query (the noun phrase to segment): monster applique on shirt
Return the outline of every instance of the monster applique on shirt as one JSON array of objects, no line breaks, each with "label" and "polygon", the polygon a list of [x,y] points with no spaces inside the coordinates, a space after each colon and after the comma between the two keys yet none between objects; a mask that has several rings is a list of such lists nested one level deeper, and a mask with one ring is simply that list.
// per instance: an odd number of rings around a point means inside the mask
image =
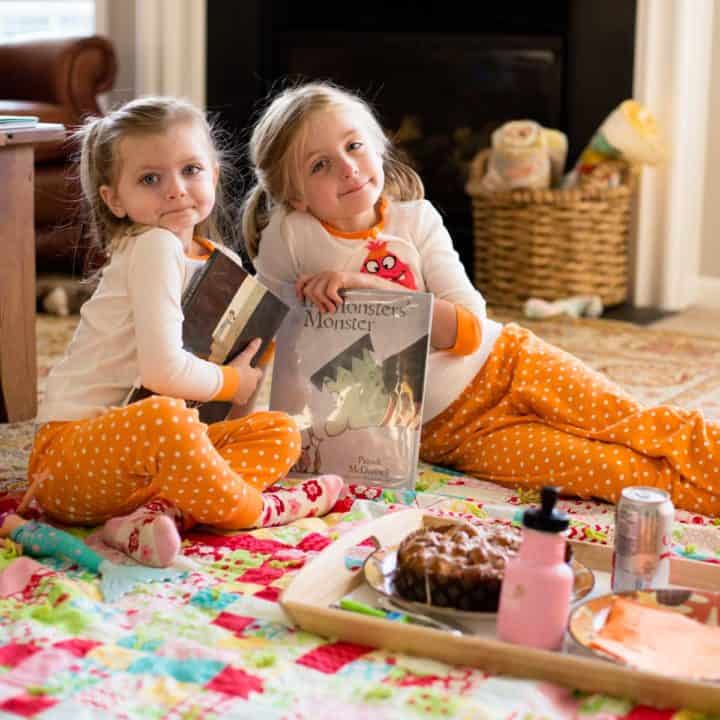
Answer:
[{"label": "monster applique on shirt", "polygon": [[388,248],[388,242],[383,240],[370,240],[367,244],[368,253],[363,262],[361,270],[362,273],[373,274],[396,283],[411,290],[417,290],[417,284],[411,267]]}]

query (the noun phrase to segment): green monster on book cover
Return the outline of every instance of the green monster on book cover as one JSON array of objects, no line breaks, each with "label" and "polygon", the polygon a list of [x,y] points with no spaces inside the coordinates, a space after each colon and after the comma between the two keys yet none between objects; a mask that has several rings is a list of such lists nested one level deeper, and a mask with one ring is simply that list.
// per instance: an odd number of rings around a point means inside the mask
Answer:
[{"label": "green monster on book cover", "polygon": [[396,489],[413,489],[418,456],[432,308],[432,294],[401,291],[348,290],[344,292],[344,302],[335,313],[321,313],[312,304],[292,307],[278,334],[271,390],[270,408],[290,413],[298,423],[303,436],[303,453],[293,470],[295,474],[338,473],[349,483],[371,484]]}]

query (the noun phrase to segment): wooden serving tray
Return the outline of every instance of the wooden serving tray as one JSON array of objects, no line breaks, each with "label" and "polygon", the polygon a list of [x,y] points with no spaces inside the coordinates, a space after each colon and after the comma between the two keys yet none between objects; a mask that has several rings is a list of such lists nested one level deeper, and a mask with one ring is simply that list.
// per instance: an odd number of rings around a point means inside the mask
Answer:
[{"label": "wooden serving tray", "polygon": [[[433,658],[451,664],[477,667],[489,673],[542,680],[585,691],[624,697],[659,708],[686,708],[704,712],[716,712],[720,706],[720,684],[694,681],[638,670],[596,658],[530,648],[476,635],[455,636],[440,630],[357,614],[328,607],[364,583],[363,572],[345,569],[345,552],[372,535],[384,546],[396,545],[411,531],[424,526],[446,524],[454,521],[429,515],[416,508],[386,515],[362,525],[330,545],[298,573],[280,598],[281,605],[293,621],[302,629],[322,635],[399,652]],[[670,584],[707,590],[720,590],[720,565],[676,558],[672,558]],[[571,541],[576,559],[593,570],[610,573],[613,549],[607,546]]]}]

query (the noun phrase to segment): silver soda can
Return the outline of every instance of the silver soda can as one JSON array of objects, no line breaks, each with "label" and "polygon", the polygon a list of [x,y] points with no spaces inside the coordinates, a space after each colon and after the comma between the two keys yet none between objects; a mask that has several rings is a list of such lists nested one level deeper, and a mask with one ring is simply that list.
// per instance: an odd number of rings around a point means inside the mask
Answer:
[{"label": "silver soda can", "polygon": [[637,486],[624,488],[616,508],[615,521],[615,544],[612,569],[612,591],[617,592],[667,587],[669,583],[674,507],[667,492],[654,487]]}]

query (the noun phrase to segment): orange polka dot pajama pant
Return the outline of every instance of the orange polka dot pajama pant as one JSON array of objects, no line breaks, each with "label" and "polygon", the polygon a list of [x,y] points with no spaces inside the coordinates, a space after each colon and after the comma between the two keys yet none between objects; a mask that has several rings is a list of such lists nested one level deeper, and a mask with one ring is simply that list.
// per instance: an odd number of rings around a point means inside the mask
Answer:
[{"label": "orange polka dot pajama pant", "polygon": [[537,488],[549,483],[560,487],[568,494],[617,502],[622,488],[632,485],[650,485],[668,490],[676,507],[708,515],[720,515],[720,424],[705,421],[701,412],[666,406],[644,408],[621,388],[573,356],[541,340],[530,331],[511,324],[505,327],[486,363],[463,394],[454,403],[422,428],[421,456],[424,461],[451,468],[510,487]]},{"label": "orange polka dot pajama pant", "polygon": [[97,525],[112,517],[129,513],[152,499],[163,497],[183,512],[186,527],[200,522],[225,529],[241,529],[253,526],[263,508],[262,491],[285,475],[300,455],[300,437],[294,421],[282,412],[259,412],[237,419],[206,425],[199,421],[197,410],[187,408],[184,401],[156,395],[123,408],[113,408],[97,418],[66,422],[52,422],[42,426],[36,436],[30,460],[29,475],[36,499],[51,518],[66,524]]}]

